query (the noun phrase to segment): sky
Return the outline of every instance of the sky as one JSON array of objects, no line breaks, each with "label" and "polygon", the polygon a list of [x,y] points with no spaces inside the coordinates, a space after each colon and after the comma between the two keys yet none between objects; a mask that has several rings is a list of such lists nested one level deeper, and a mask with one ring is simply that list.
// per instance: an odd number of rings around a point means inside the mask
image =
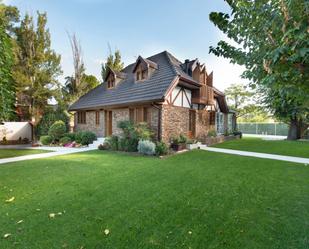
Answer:
[{"label": "sky", "polygon": [[240,76],[244,68],[229,63],[229,60],[209,54],[209,47],[216,45],[219,40],[227,38],[209,21],[209,13],[213,11],[230,12],[227,4],[222,0],[157,0],[153,1],[137,0],[4,0],[6,4],[17,6],[23,15],[27,12],[33,15],[38,11],[47,12],[48,20],[47,25],[51,34],[52,47],[61,57],[63,75],[59,80],[63,82],[65,76],[72,75],[73,65],[71,49],[68,34],[76,34],[82,46],[83,56],[87,74],[93,74],[100,80],[101,63],[104,62],[109,53],[108,43],[113,50],[120,49],[123,61],[127,65],[134,62],[139,55],[146,57],[167,50],[181,61],[198,58],[201,63],[205,63],[208,73],[214,71],[214,85],[221,90],[234,83],[245,82]]}]

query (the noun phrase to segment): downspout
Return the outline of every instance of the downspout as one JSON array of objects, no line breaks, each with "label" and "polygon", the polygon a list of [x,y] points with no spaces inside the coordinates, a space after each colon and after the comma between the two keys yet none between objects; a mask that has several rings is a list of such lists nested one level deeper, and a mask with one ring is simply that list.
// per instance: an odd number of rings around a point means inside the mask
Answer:
[{"label": "downspout", "polygon": [[157,135],[158,141],[161,141],[161,119],[162,115],[160,106],[158,106],[152,103],[151,106],[152,106],[158,110],[158,125],[157,123],[158,129],[158,133]]}]

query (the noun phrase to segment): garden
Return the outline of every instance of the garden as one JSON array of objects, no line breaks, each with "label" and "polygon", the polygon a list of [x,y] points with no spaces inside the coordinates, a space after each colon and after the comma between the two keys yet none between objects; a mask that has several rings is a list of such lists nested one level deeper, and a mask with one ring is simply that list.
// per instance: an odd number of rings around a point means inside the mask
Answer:
[{"label": "garden", "polygon": [[53,123],[48,130],[48,135],[44,135],[40,137],[40,141],[42,145],[50,146],[62,146],[71,148],[74,147],[78,147],[87,146],[97,139],[96,134],[90,131],[82,131],[74,133],[68,133],[67,130],[68,130],[66,124],[62,121],[60,120]]}]

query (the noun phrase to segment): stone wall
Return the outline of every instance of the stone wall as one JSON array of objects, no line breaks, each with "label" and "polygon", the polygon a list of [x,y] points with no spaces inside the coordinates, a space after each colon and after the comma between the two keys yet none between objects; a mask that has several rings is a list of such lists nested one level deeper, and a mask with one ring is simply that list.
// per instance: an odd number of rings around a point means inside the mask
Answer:
[{"label": "stone wall", "polygon": [[148,123],[151,129],[154,133],[154,139],[156,139],[157,141],[158,135],[158,124],[159,114],[159,110],[157,108],[153,107],[150,107],[146,110],[148,110]]},{"label": "stone wall", "polygon": [[178,135],[183,134],[187,135],[189,131],[189,116],[190,110],[189,108],[179,107],[168,105],[162,105],[161,127],[161,140],[166,143],[169,143],[171,138],[175,136],[180,136]]},{"label": "stone wall", "polygon": [[95,115],[96,112],[94,111],[87,111],[86,114],[86,124],[78,124],[77,119],[77,113],[74,114],[74,124],[75,122],[74,130],[75,132],[82,131],[90,131],[94,132],[97,136],[98,137],[104,137],[105,135],[105,125],[104,111],[100,111],[99,125],[96,124]]},{"label": "stone wall", "polygon": [[112,118],[113,116],[112,123],[112,131],[113,135],[120,135],[122,132],[122,130],[118,128],[118,124],[120,121],[129,120],[129,109],[127,108],[123,108],[125,109],[113,109],[112,112]]},{"label": "stone wall", "polygon": [[203,139],[207,135],[210,130],[215,130],[215,125],[210,125],[210,115],[209,111],[205,110],[196,110],[196,124],[195,137],[199,140]]}]

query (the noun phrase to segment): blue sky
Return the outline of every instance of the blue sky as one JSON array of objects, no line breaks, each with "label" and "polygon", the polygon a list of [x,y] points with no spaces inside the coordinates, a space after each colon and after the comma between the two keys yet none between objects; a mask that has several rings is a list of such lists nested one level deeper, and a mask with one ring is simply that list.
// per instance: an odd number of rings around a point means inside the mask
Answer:
[{"label": "blue sky", "polygon": [[64,72],[64,76],[71,75],[73,70],[71,50],[67,32],[76,34],[80,41],[82,46],[85,65],[88,74],[93,74],[100,79],[100,65],[108,54],[108,42],[113,49],[118,48],[122,52],[123,61],[127,64],[134,62],[138,55],[147,57],[166,49],[180,60],[197,58],[206,65],[208,71],[214,71],[214,82],[217,87],[222,90],[232,83],[243,82],[239,76],[243,70],[239,66],[231,65],[228,60],[209,54],[209,46],[214,45],[224,37],[208,19],[209,13],[213,11],[229,11],[228,7],[223,0],[158,0],[154,1],[130,0],[4,0],[5,3],[17,6],[23,15],[26,11],[34,15],[37,10],[48,13],[48,25],[51,35],[53,49],[62,56],[62,68]]}]

